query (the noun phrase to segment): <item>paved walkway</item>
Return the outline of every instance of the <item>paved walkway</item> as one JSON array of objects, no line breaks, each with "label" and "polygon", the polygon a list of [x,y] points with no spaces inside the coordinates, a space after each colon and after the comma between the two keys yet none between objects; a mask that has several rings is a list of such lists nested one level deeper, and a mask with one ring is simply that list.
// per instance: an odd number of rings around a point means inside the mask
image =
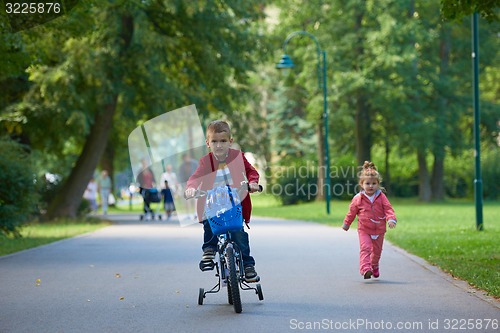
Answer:
[{"label": "paved walkway", "polygon": [[198,225],[180,227],[173,222],[157,221],[139,222],[138,216],[112,216],[117,224],[92,233],[0,258],[0,332],[235,332],[244,333],[314,331],[345,332],[443,332],[448,331],[497,332],[500,319],[500,302],[485,298],[459,281],[455,281],[435,268],[387,243],[382,256],[380,279],[364,280],[358,275],[358,246],[356,233],[312,223],[255,218],[249,231],[265,300],[260,302],[254,292],[242,291],[243,312],[237,315],[228,304],[226,291],[207,296],[203,306],[197,305],[198,287],[211,288],[216,282],[212,272],[200,272],[197,267],[201,252],[202,228]]}]

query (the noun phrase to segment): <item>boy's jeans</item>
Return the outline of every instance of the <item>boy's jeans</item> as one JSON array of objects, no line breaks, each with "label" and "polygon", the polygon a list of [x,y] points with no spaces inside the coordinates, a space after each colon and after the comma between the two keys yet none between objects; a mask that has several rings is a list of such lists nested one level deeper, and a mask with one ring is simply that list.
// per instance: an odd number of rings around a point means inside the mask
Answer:
[{"label": "boy's jeans", "polygon": [[[255,260],[250,254],[249,238],[247,234],[243,228],[239,231],[235,232],[231,232],[231,237],[235,242],[238,246],[242,254],[243,262],[243,267],[250,266],[255,266]],[[211,249],[217,251],[218,238],[213,234],[209,224],[208,220],[203,220],[204,236],[204,242],[202,248],[203,252],[207,249]]]}]

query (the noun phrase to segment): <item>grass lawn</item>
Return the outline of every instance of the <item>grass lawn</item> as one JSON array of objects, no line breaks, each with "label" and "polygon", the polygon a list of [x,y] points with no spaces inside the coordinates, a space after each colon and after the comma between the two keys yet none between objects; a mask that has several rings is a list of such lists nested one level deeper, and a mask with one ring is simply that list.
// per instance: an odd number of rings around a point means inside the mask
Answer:
[{"label": "grass lawn", "polygon": [[62,220],[52,223],[35,223],[25,226],[21,231],[22,238],[10,238],[0,235],[0,255],[4,255],[50,243],[67,238],[93,231],[108,225],[110,223],[94,218],[83,218],[85,219],[73,220]]},{"label": "grass lawn", "polygon": [[[398,218],[397,228],[386,233],[386,239],[409,252],[425,259],[432,264],[436,265],[453,276],[466,281],[473,286],[486,291],[495,298],[500,298],[500,219],[500,202],[484,202],[483,213],[484,231],[478,232],[475,228],[475,207],[473,202],[465,201],[450,201],[442,203],[420,203],[415,200],[403,199],[391,199]],[[350,202],[344,201],[331,201],[331,213],[329,217],[326,213],[326,206],[324,202],[316,202],[282,207],[273,197],[265,195],[254,195],[252,200],[254,208],[253,215],[285,218],[323,223],[340,228]]]}]

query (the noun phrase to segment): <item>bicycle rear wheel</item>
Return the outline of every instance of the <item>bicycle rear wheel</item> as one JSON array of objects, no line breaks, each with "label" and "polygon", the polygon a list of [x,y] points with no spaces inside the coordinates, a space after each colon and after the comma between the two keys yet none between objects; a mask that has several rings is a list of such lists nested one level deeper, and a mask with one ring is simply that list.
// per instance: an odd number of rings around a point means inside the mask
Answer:
[{"label": "bicycle rear wheel", "polygon": [[227,288],[228,298],[228,303],[231,305],[233,305],[233,302],[231,288],[230,284],[227,284]]},{"label": "bicycle rear wheel", "polygon": [[240,295],[239,284],[238,276],[236,270],[236,259],[234,253],[234,249],[229,246],[226,250],[227,262],[229,273],[229,285],[233,303],[232,302],[233,306],[236,313],[242,313],[242,307]]}]

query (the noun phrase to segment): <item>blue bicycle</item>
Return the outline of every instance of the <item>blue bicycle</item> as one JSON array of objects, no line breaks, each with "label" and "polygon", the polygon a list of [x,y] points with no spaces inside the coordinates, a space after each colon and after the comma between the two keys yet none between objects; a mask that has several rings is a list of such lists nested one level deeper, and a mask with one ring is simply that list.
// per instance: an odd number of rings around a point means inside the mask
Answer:
[{"label": "blue bicycle", "polygon": [[[258,295],[258,299],[262,301],[264,299],[261,284],[256,284],[254,288],[247,283],[252,283],[259,282],[259,278],[251,281],[246,280],[244,274],[242,254],[237,244],[231,239],[231,232],[241,230],[243,223],[242,210],[240,198],[240,193],[246,188],[248,191],[248,183],[244,182],[240,189],[232,188],[229,185],[218,187],[208,191],[203,191],[198,189],[196,193],[192,198],[206,197],[205,214],[214,235],[218,236],[217,257],[216,262],[212,261],[199,266],[202,271],[206,271],[216,269],[215,275],[218,279],[217,284],[206,292],[203,287],[199,289],[198,305],[203,305],[203,301],[207,294],[220,292],[221,287],[227,287],[228,299],[228,303],[233,305],[235,313],[242,313],[242,306],[240,294],[240,290],[253,290]],[[262,186],[259,185],[259,191],[262,191]]]}]

